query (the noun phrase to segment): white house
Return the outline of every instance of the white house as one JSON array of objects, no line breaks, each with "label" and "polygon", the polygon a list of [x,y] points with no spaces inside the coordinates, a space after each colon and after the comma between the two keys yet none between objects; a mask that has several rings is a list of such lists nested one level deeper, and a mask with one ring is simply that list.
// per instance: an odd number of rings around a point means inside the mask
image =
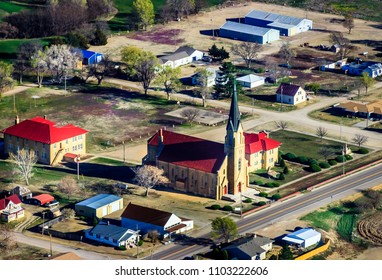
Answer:
[{"label": "white house", "polygon": [[25,214],[23,209],[25,208],[21,207],[21,202],[19,198],[16,194],[14,194],[10,196],[3,199],[0,199],[0,220],[2,221],[9,222],[23,218]]},{"label": "white house", "polygon": [[297,245],[298,246],[303,248],[307,248],[313,245],[318,244],[321,240],[321,233],[317,232],[317,231],[311,228],[304,228],[289,234],[282,238],[282,240],[289,244]]},{"label": "white house", "polygon": [[243,87],[252,88],[260,86],[264,84],[265,82],[265,77],[258,76],[256,75],[250,74],[236,79]]},{"label": "white house", "polygon": [[109,224],[107,223],[101,222],[91,229],[85,230],[85,237],[92,240],[107,244],[113,246],[119,247],[120,246],[134,246],[139,236],[138,235],[139,231],[136,231],[118,226]]},{"label": "white house", "polygon": [[[210,87],[215,85],[215,81],[217,73],[218,70],[211,68],[206,68],[207,74],[208,72],[207,83],[207,87]],[[195,85],[199,85],[203,84],[203,81],[201,81],[201,77],[200,71],[192,76],[192,84]]]},{"label": "white house", "polygon": [[194,61],[201,60],[204,54],[204,53],[193,48],[187,46],[183,46],[183,47],[178,48],[175,52],[169,55],[158,57],[160,63],[162,67],[168,65],[174,68],[191,63]]},{"label": "white house", "polygon": [[297,85],[281,83],[279,87],[276,92],[276,101],[284,104],[288,104],[295,105],[306,101],[307,100],[307,96],[305,90],[301,87]]},{"label": "white house", "polygon": [[132,229],[136,229],[140,230],[141,234],[145,234],[150,231],[157,230],[163,237],[167,237],[169,235],[173,233],[181,233],[193,229],[193,221],[188,219],[181,218],[172,213],[137,205],[130,203],[123,212],[121,216],[121,221],[122,227]]}]

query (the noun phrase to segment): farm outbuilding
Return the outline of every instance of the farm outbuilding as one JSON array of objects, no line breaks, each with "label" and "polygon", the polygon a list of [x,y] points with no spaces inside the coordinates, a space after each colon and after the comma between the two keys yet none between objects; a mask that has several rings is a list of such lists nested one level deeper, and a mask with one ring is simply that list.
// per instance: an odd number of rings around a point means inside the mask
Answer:
[{"label": "farm outbuilding", "polygon": [[53,201],[54,201],[55,198],[52,195],[48,194],[42,194],[35,196],[29,199],[29,203],[42,206]]},{"label": "farm outbuilding", "polygon": [[264,85],[265,81],[265,77],[258,76],[256,75],[251,74],[238,78],[237,79],[237,80],[243,87],[252,88]]},{"label": "farm outbuilding", "polygon": [[219,35],[220,37],[229,38],[237,40],[252,42],[256,42],[260,44],[264,44],[279,40],[280,32],[275,29],[267,28],[245,24],[229,21],[227,21],[224,25],[220,27]]},{"label": "farm outbuilding", "polygon": [[282,240],[289,244],[297,245],[298,246],[303,248],[307,248],[320,242],[321,238],[321,233],[320,233],[315,230],[311,228],[304,228],[289,234],[282,238]]},{"label": "farm outbuilding", "polygon": [[103,54],[92,51],[86,50],[81,50],[82,55],[83,59],[82,64],[85,65],[93,65],[101,62],[103,58]]},{"label": "farm outbuilding", "polygon": [[294,35],[298,33],[304,32],[312,29],[313,24],[312,20],[277,14],[258,10],[253,10],[245,16],[245,23],[250,25],[270,28],[280,30],[280,35],[285,36],[290,36]]},{"label": "farm outbuilding", "polygon": [[92,218],[96,217],[101,218],[107,215],[119,210],[123,208],[123,199],[117,196],[108,194],[100,194],[75,204],[75,210],[77,215]]}]

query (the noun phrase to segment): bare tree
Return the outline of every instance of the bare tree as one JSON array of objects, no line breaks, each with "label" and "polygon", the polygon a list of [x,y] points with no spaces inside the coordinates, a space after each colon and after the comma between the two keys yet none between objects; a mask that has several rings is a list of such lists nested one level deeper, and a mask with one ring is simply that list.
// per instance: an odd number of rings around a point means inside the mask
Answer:
[{"label": "bare tree", "polygon": [[352,14],[350,13],[346,13],[344,17],[343,26],[347,29],[349,34],[351,34],[351,30],[353,29],[355,25],[354,24],[354,19]]},{"label": "bare tree", "polygon": [[330,40],[333,44],[338,45],[339,49],[338,53],[336,54],[341,58],[339,59],[344,59],[351,51],[353,47],[352,46],[350,40],[344,37],[342,33],[335,31],[337,32],[332,32],[330,36]]},{"label": "bare tree", "polygon": [[209,88],[208,81],[212,76],[213,74],[207,69],[199,69],[197,75],[197,83],[199,87],[199,93],[202,98],[203,106],[203,107],[207,107],[207,98],[210,94],[211,92],[211,88],[210,86]]},{"label": "bare tree", "polygon": [[46,49],[44,50],[37,50],[37,51],[31,58],[31,64],[34,69],[35,69],[37,78],[37,83],[40,89],[42,86],[43,79],[45,74],[48,69],[47,58],[47,54]]},{"label": "bare tree", "polygon": [[70,208],[66,208],[61,211],[61,213],[62,215],[65,220],[70,220],[74,218],[76,213],[74,212],[76,211]]},{"label": "bare tree", "polygon": [[67,199],[69,200],[71,195],[78,193],[79,188],[77,183],[76,180],[69,176],[65,176],[61,181],[59,185],[59,188],[60,192],[66,195],[67,195]]},{"label": "bare tree", "polygon": [[187,122],[189,122],[191,125],[195,119],[199,114],[199,110],[196,108],[187,108],[183,110],[182,109],[181,116],[185,118],[186,118]]},{"label": "bare tree", "polygon": [[16,154],[10,153],[10,158],[13,162],[14,166],[13,171],[15,175],[26,182],[26,185],[29,185],[29,180],[33,175],[33,168],[37,161],[37,157],[34,150],[29,150],[21,149],[16,152]]},{"label": "bare tree", "polygon": [[324,137],[328,135],[327,129],[322,127],[318,127],[316,130],[316,134],[319,138],[320,136],[321,142],[323,138]]},{"label": "bare tree", "polygon": [[277,128],[279,128],[283,130],[287,129],[288,127],[288,122],[284,121],[276,121],[275,123]]},{"label": "bare tree", "polygon": [[158,231],[156,230],[150,230],[152,231],[148,231],[148,238],[150,238],[152,243],[156,243],[160,235]]},{"label": "bare tree", "polygon": [[163,175],[165,171],[155,166],[148,165],[144,165],[141,167],[139,167],[134,170],[135,172],[135,180],[138,184],[146,189],[145,196],[147,197],[150,189],[159,184],[165,184],[169,182],[168,178],[167,177]]},{"label": "bare tree", "polygon": [[352,139],[353,143],[357,144],[359,147],[364,144],[368,141],[368,137],[364,135],[359,134],[355,134],[353,138]]},{"label": "bare tree", "polygon": [[331,155],[332,157],[335,153],[336,152],[332,149],[328,147],[324,146],[319,149],[318,154],[322,156],[326,161]]},{"label": "bare tree", "polygon": [[16,240],[13,232],[11,228],[8,224],[0,224],[0,252],[3,253],[8,253],[16,248],[17,246]]},{"label": "bare tree", "polygon": [[269,76],[275,83],[281,78],[287,77],[291,75],[291,71],[290,70],[286,68],[282,68],[278,66],[278,65],[274,60],[270,59],[271,60],[267,60],[266,65],[267,71],[268,69]]},{"label": "bare tree", "polygon": [[90,65],[89,64],[88,78],[92,76],[94,76],[97,80],[97,85],[101,85],[105,77],[106,76],[110,73],[112,69],[113,63],[110,57],[110,54],[107,53],[103,55],[102,60],[98,63]]},{"label": "bare tree", "polygon": [[253,60],[257,57],[258,53],[261,49],[261,45],[257,43],[249,42],[242,42],[242,43],[235,45],[233,45],[231,50],[233,54],[240,56],[245,62],[248,69],[249,68],[250,68],[252,60]]},{"label": "bare tree", "polygon": [[295,52],[291,47],[290,43],[288,42],[285,43],[284,42],[280,49],[278,54],[279,54],[280,57],[285,60],[286,65],[289,66],[292,59],[296,56]]}]

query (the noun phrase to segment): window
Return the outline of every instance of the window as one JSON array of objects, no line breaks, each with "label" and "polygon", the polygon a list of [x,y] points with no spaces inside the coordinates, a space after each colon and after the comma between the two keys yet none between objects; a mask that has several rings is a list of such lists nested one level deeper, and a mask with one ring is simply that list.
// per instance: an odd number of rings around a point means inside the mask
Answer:
[{"label": "window", "polygon": [[45,148],[45,144],[43,142],[42,147],[44,150]]},{"label": "window", "polygon": [[269,161],[269,163],[273,163],[273,158],[270,158]]},{"label": "window", "polygon": [[53,147],[56,148],[56,142]]},{"label": "window", "polygon": [[68,139],[66,139],[66,144],[68,144]]},{"label": "window", "polygon": [[238,163],[238,169],[240,172],[241,168],[241,158],[239,158]]}]

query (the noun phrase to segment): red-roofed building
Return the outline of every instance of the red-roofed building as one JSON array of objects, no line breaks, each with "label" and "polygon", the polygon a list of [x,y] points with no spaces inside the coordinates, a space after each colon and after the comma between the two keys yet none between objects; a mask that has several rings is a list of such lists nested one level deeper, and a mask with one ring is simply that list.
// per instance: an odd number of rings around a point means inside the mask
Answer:
[{"label": "red-roofed building", "polygon": [[48,194],[42,194],[35,196],[29,199],[30,203],[42,206],[53,201],[54,201],[54,197],[52,195]]},{"label": "red-roofed building", "polygon": [[240,114],[237,99],[236,89],[234,89],[226,132],[225,144],[219,143],[161,129],[148,140],[148,152],[143,160],[143,164],[153,164],[165,171],[165,176],[170,180],[169,187],[180,191],[220,200],[225,194],[235,195],[245,191],[248,185],[249,178],[248,173],[248,164],[245,158],[245,147],[243,129],[240,119]]},{"label": "red-roofed building", "polygon": [[297,85],[281,83],[276,92],[276,100],[281,103],[294,105],[307,101],[307,95],[304,89],[301,87]]},{"label": "red-roofed building", "polygon": [[263,131],[259,133],[244,133],[245,141],[245,157],[248,162],[249,172],[255,171],[259,169],[267,169],[273,167],[278,160],[278,148],[280,147],[281,143],[273,139],[269,138],[266,132]]},{"label": "red-roofed building", "polygon": [[23,218],[25,214],[24,210],[21,206],[21,202],[19,198],[16,194],[14,194],[10,196],[3,199],[0,199],[0,212],[1,220],[7,222],[9,222]]},{"label": "red-roofed building", "polygon": [[10,153],[16,153],[18,149],[23,149],[34,150],[38,158],[38,162],[53,165],[63,160],[64,155],[67,153],[73,153],[81,156],[82,155],[86,154],[86,135],[87,131],[79,127],[69,124],[63,125],[61,126],[45,118],[37,117],[19,122],[18,116],[16,118],[15,123],[16,124],[1,131],[4,135],[4,149],[6,156]]}]

